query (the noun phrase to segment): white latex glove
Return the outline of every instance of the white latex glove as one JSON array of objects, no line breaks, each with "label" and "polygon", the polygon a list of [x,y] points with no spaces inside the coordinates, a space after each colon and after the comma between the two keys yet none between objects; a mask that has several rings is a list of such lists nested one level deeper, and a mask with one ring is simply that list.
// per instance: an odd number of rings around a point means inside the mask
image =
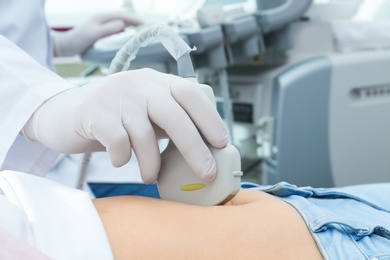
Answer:
[{"label": "white latex glove", "polygon": [[65,32],[60,32],[52,31],[52,35],[54,43],[54,49],[56,56],[71,56],[80,54],[85,51],[95,43],[98,39],[116,33],[120,32],[128,26],[132,25],[136,26],[141,24],[141,21],[128,12],[120,11],[116,11],[108,13],[95,15],[88,19],[83,23]]},{"label": "white latex glove", "polygon": [[212,180],[216,173],[216,164],[210,151],[203,141],[202,136],[213,146],[217,148],[224,148],[228,142],[228,135],[227,130],[215,107],[202,90],[197,84],[179,77],[162,73],[149,69],[142,69],[117,73],[82,87],[71,89],[57,95],[47,101],[34,113],[25,127],[24,131],[30,139],[36,139],[51,149],[64,153],[81,153],[107,150],[110,156],[112,164],[118,167],[127,163],[130,159],[132,148],[136,154],[139,164],[142,178],[145,183],[152,183],[156,181],[160,166],[160,154],[157,141],[158,132],[163,130],[175,144],[190,166],[199,177],[205,180]]}]

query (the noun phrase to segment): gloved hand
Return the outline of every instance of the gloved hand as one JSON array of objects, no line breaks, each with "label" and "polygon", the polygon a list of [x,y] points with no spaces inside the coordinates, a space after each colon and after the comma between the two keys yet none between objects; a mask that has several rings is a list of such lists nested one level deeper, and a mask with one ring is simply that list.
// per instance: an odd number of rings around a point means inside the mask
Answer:
[{"label": "gloved hand", "polygon": [[162,73],[149,69],[142,69],[116,73],[82,87],[70,89],[51,98],[38,108],[24,128],[24,132],[28,138],[37,140],[52,149],[64,153],[82,153],[107,150],[110,156],[112,164],[118,167],[127,163],[130,159],[132,148],[136,154],[139,164],[142,178],[145,183],[152,183],[156,181],[160,166],[160,154],[156,136],[159,131],[164,131],[175,144],[190,166],[199,177],[205,180],[212,180],[216,173],[216,164],[210,151],[203,141],[202,136],[213,146],[217,148],[224,148],[228,142],[227,130],[215,107],[202,90],[197,84],[182,78]]},{"label": "gloved hand", "polygon": [[80,54],[85,51],[95,43],[99,39],[114,33],[120,32],[128,26],[132,25],[136,26],[141,24],[141,21],[129,13],[122,11],[117,11],[109,13],[94,15],[83,23],[65,32],[59,32],[53,31],[52,36],[54,44],[55,56],[71,56]]}]

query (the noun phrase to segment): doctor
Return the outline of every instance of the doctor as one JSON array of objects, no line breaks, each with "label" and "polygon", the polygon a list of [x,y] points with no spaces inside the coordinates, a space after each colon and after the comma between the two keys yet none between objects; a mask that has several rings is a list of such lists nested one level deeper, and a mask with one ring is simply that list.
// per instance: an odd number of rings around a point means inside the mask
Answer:
[{"label": "doctor", "polygon": [[[80,88],[76,87],[52,72],[52,38],[44,17],[44,0],[35,0],[25,1],[0,1],[0,134],[1,138],[0,153],[0,161],[1,169],[15,170],[36,175],[44,176],[50,168],[58,153],[81,153],[97,151],[107,151],[114,166],[122,166],[130,160],[132,149],[137,156],[143,181],[149,184],[156,180],[160,164],[160,155],[157,143],[158,138],[168,135],[175,143],[197,175],[206,180],[212,180],[216,173],[216,165],[211,153],[203,141],[202,136],[212,145],[218,148],[226,146],[228,139],[227,131],[222,120],[211,103],[198,86],[178,77],[161,73],[148,69],[118,73]],[[138,24],[135,20],[118,13],[116,17],[96,19],[85,27],[76,28],[54,40],[56,53],[82,52],[96,40],[105,35],[119,31],[129,24]],[[0,240],[13,243],[18,240],[8,236],[0,227]]]},{"label": "doctor", "polygon": [[[159,153],[155,134],[162,136],[166,133],[173,140],[194,169],[202,178],[212,180],[215,176],[215,164],[211,154],[202,139],[198,129],[211,144],[217,147],[225,146],[228,139],[224,124],[214,108],[196,85],[178,77],[164,74],[148,69],[115,74],[81,88],[77,88],[48,70],[52,65],[51,37],[45,21],[43,9],[44,1],[36,0],[27,3],[20,1],[0,2],[1,17],[0,30],[1,34],[0,43],[2,54],[0,58],[1,98],[0,106],[1,112],[0,132],[3,141],[0,150],[0,161],[5,169],[17,170],[40,175],[44,175],[55,156],[52,151],[68,153],[78,153],[108,150],[113,166],[121,166],[130,159],[132,146],[138,157],[144,182],[152,182],[159,167]],[[82,52],[103,34],[76,28],[80,33],[70,32],[65,38],[68,43],[62,45],[74,50],[56,49],[57,52]],[[123,21],[121,25],[110,32],[119,31],[127,24],[131,23],[131,19],[118,18],[110,20]],[[91,25],[86,28],[100,31],[96,21],[94,29]],[[17,3],[24,4],[22,9]],[[61,46],[56,39],[56,46]],[[24,17],[15,20],[14,17]],[[25,137],[19,135],[20,131]]]}]

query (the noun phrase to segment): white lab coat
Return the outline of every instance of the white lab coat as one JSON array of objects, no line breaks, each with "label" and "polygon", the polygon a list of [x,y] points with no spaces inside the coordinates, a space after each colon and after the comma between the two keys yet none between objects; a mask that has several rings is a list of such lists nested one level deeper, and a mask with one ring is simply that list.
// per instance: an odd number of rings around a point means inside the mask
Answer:
[{"label": "white lab coat", "polygon": [[[28,173],[39,175],[45,175],[50,168],[57,154],[37,142],[29,142],[19,133],[34,111],[47,99],[74,86],[51,71],[52,63],[50,36],[44,17],[44,0],[0,0],[0,163],[1,167],[0,178],[0,238],[1,242],[0,253],[0,259],[47,259],[41,252],[52,258],[57,259],[112,259],[112,254],[104,229],[87,193],[62,187],[47,180],[27,175],[22,173]],[[88,235],[90,232],[79,231],[90,222],[90,231],[98,229],[98,233]],[[47,211],[47,207],[54,209],[64,209],[57,215],[52,215],[59,210]],[[74,241],[75,246],[69,248],[69,243],[64,238]],[[76,241],[80,234],[87,235],[80,241]],[[18,170],[22,172],[2,171],[6,169]],[[59,189],[67,193],[58,196]],[[85,243],[90,244],[89,249],[85,250]],[[71,205],[70,209],[65,209],[65,205]],[[70,204],[65,200],[74,199]],[[40,222],[41,226],[33,226]],[[47,220],[54,221],[50,224]],[[84,203],[80,203],[83,197]],[[50,200],[52,205],[47,204]]]},{"label": "white lab coat", "polygon": [[[31,115],[46,99],[73,86],[49,70],[53,68],[52,62],[50,36],[44,17],[44,0],[31,0],[27,1],[19,0],[0,0],[0,118],[0,136],[1,140],[0,153],[0,164],[2,170],[7,169],[20,171],[38,175],[45,175],[50,168],[57,155],[37,142],[30,142],[18,134]],[[11,41],[28,53],[30,57],[10,42]]]},{"label": "white lab coat", "polygon": [[[69,83],[50,70],[52,66],[51,48],[49,31],[44,18],[44,0],[20,0],[4,1],[0,0],[0,143],[0,160],[1,170],[11,169],[38,175],[45,175],[55,159],[57,154],[36,142],[30,142],[18,134],[34,111],[47,99],[74,86]],[[90,254],[94,255],[93,259],[112,259],[111,251],[103,228],[87,193],[81,191],[69,190],[70,193],[53,201],[52,207],[64,208],[64,198],[72,198],[74,192],[78,192],[76,196],[84,197],[85,204],[80,204],[78,198],[71,204],[73,209],[80,205],[78,212],[74,213],[71,209],[65,210],[57,216],[51,215],[47,208],[47,200],[58,193],[58,186],[40,178],[32,179],[26,174],[7,171],[0,171],[0,178],[0,236],[2,245],[0,249],[0,258],[25,259],[27,255],[31,259],[45,259],[37,249],[46,254],[59,260],[65,252],[72,252],[79,255],[71,259],[83,259]],[[97,241],[98,247],[104,246],[103,255],[94,247],[84,251],[79,242],[72,249],[67,246],[61,248],[63,236],[58,238],[58,234],[67,234],[70,241],[78,237],[80,231],[72,231],[68,228],[61,233],[55,233],[51,239],[47,236],[51,227],[47,227],[47,219],[54,219],[52,227],[64,226],[56,220],[63,219],[63,224],[67,224],[80,230],[68,219],[76,217],[81,213],[86,214],[94,214],[84,219],[89,222],[93,219],[91,230],[99,229],[100,235],[90,236],[82,240]],[[38,198],[37,195],[46,191],[52,195]],[[47,185],[43,189],[39,184],[35,186],[34,181]],[[30,226],[40,222],[44,225],[38,227]],[[79,219],[74,222],[80,225],[83,218]],[[40,202],[44,207],[37,207]]]}]

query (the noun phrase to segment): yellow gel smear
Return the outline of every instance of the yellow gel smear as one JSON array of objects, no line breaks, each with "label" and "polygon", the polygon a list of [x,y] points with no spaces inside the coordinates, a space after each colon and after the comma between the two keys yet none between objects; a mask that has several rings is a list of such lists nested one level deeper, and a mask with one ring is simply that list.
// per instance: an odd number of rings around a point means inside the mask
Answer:
[{"label": "yellow gel smear", "polygon": [[181,187],[180,188],[181,190],[186,191],[192,191],[201,189],[205,187],[206,185],[202,183],[194,183],[192,184],[188,184]]}]

